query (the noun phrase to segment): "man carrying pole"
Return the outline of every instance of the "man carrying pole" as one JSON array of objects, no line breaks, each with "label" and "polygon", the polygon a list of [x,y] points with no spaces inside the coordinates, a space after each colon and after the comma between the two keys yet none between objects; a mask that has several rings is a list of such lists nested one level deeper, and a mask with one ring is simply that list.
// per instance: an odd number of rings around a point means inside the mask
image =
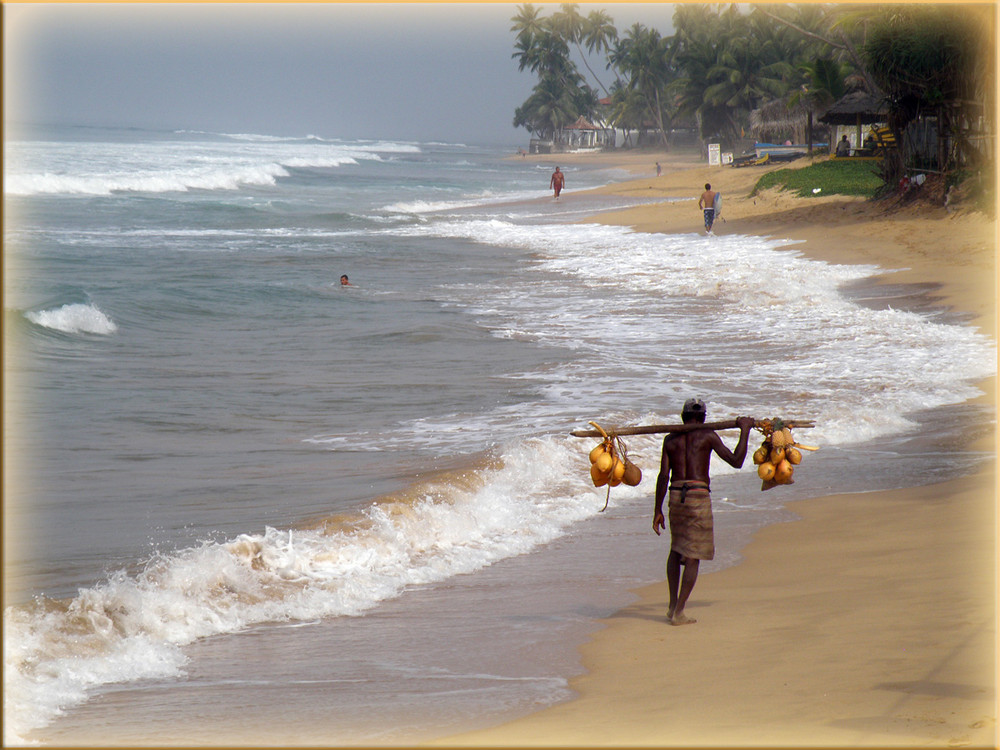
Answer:
[{"label": "man carrying pole", "polygon": [[[684,614],[684,608],[697,579],[700,561],[714,559],[714,535],[709,484],[709,469],[711,454],[715,453],[734,468],[741,468],[747,455],[749,432],[756,422],[752,417],[740,417],[735,421],[741,432],[735,452],[729,450],[715,431],[706,427],[668,434],[664,439],[659,474],[656,485],[653,529],[658,536],[665,527],[663,504],[669,490],[668,510],[671,535],[671,547],[666,566],[669,593],[668,620],[673,626],[697,622]],[[689,399],[684,405],[681,414],[683,424],[704,424],[707,414],[705,404],[699,399]]]}]

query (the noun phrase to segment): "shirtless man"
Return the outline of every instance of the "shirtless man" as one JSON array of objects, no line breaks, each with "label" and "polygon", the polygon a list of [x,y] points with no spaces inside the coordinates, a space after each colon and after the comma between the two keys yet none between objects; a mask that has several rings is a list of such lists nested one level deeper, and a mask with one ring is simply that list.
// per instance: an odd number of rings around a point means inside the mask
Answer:
[{"label": "shirtless man", "polygon": [[557,166],[551,177],[550,186],[554,191],[554,196],[557,200],[565,184],[565,178],[564,173],[561,172],[559,167]]},{"label": "shirtless man", "polygon": [[712,234],[711,230],[715,219],[715,209],[714,204],[716,192],[712,190],[710,184],[706,182],[704,191],[699,200],[699,208],[703,209],[704,217],[704,223],[707,234]]},{"label": "shirtless man", "polygon": [[[714,537],[709,484],[709,464],[713,451],[734,468],[741,468],[747,455],[749,432],[754,425],[754,418],[740,417],[736,420],[741,432],[735,452],[726,447],[716,432],[708,429],[696,429],[686,432],[667,434],[663,443],[660,471],[656,486],[653,529],[657,535],[666,527],[662,508],[669,488],[669,522],[671,534],[671,547],[666,568],[669,592],[668,621],[673,625],[691,624],[697,621],[684,615],[684,607],[697,579],[700,561],[714,559]],[[700,399],[689,399],[684,405],[681,415],[684,424],[705,422],[707,408]]]}]

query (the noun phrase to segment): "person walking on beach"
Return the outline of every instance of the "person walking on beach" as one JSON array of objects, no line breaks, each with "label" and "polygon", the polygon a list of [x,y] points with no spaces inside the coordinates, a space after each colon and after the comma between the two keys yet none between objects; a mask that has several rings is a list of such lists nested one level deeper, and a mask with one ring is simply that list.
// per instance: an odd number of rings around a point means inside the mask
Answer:
[{"label": "person walking on beach", "polygon": [[699,208],[703,209],[704,213],[704,223],[707,234],[712,234],[712,228],[715,218],[715,211],[714,204],[716,192],[712,190],[710,184],[706,182],[704,191],[699,200]]},{"label": "person walking on beach", "polygon": [[[660,470],[656,484],[653,529],[658,536],[665,527],[663,504],[669,490],[668,507],[671,547],[666,567],[669,596],[667,619],[672,626],[691,624],[697,621],[684,615],[684,609],[698,576],[700,561],[714,559],[714,533],[710,491],[709,464],[713,452],[734,468],[741,468],[747,456],[749,433],[754,424],[754,418],[741,417],[736,420],[741,432],[735,451],[729,449],[714,430],[700,429],[668,434],[663,442]],[[684,424],[705,422],[707,411],[704,403],[698,399],[689,399],[684,404],[681,415]]]},{"label": "person walking on beach", "polygon": [[554,197],[558,199],[562,190],[565,185],[565,178],[564,173],[561,172],[559,167],[557,166],[551,177],[550,186],[554,191]]},{"label": "person walking on beach", "polygon": [[659,162],[655,163],[656,172],[656,176],[659,177],[661,176],[662,170],[661,166]]}]

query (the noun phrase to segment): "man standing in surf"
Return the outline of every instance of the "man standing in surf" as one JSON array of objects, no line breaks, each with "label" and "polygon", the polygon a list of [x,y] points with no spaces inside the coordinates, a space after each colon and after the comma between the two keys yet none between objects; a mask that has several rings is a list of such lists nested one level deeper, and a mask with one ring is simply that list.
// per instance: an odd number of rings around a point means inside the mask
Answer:
[{"label": "man standing in surf", "polygon": [[[700,561],[714,559],[714,531],[710,492],[709,465],[713,451],[734,468],[741,468],[747,455],[749,432],[755,423],[753,418],[741,417],[736,420],[741,432],[735,451],[730,451],[715,431],[708,429],[694,429],[684,432],[670,433],[664,438],[659,476],[656,485],[653,530],[658,536],[665,527],[663,503],[669,489],[668,507],[671,545],[666,567],[669,596],[667,619],[673,625],[692,624],[697,621],[684,615],[684,608],[697,579]],[[704,423],[707,413],[705,405],[700,399],[689,399],[684,405],[681,414],[683,424]]]},{"label": "man standing in surf", "polygon": [[565,176],[557,165],[554,172],[551,177],[550,186],[554,191],[554,195],[555,199],[558,199],[565,184]]},{"label": "man standing in surf", "polygon": [[707,234],[712,235],[712,228],[715,218],[715,204],[716,192],[712,191],[710,184],[706,182],[704,191],[699,200],[699,208],[703,209],[704,213],[704,223]]}]

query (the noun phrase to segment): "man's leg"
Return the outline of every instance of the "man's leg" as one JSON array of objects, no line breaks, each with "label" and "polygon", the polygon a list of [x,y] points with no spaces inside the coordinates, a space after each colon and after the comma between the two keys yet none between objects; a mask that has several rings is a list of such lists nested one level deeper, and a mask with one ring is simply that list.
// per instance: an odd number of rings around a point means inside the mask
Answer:
[{"label": "man's leg", "polygon": [[676,552],[672,550],[668,556],[666,568],[669,598],[669,602],[667,616],[668,621],[672,620],[678,604],[678,598],[680,582],[680,578],[681,556]]},{"label": "man's leg", "polygon": [[697,621],[683,614],[683,610],[696,582],[699,570],[700,560],[692,558],[683,558],[679,557],[679,563],[684,565],[684,572],[680,582],[676,605],[672,610],[672,614],[670,618],[671,624],[678,625],[692,624]]}]

